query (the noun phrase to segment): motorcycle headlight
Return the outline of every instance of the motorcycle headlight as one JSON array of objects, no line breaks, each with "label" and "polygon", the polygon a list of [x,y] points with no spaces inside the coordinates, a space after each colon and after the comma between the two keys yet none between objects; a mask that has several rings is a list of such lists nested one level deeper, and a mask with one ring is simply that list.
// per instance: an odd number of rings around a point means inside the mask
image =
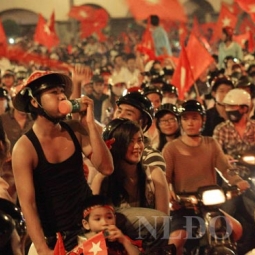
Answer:
[{"label": "motorcycle headlight", "polygon": [[221,204],[225,202],[226,200],[226,198],[224,192],[218,187],[208,187],[208,189],[204,189],[200,190],[200,195],[202,203],[206,206],[209,206]]},{"label": "motorcycle headlight", "polygon": [[246,155],[242,157],[242,160],[246,163],[251,165],[255,165],[255,156],[250,155]]}]

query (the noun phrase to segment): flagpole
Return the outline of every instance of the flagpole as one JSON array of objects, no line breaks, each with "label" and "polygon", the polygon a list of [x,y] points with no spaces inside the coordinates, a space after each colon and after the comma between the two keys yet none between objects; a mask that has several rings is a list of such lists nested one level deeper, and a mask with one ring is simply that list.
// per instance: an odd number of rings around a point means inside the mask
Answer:
[{"label": "flagpole", "polygon": [[[76,20],[71,18],[69,18],[71,31],[73,31],[72,42],[73,44],[76,43],[78,38],[77,37],[77,31],[78,25]],[[71,10],[71,9],[74,5],[74,0],[69,0],[69,4],[70,8],[69,6],[70,10]]]},{"label": "flagpole", "polygon": [[[189,58],[187,58],[187,61],[189,65],[192,78],[194,82],[193,84],[195,91],[197,100],[198,99],[200,98],[200,95],[197,84],[194,78],[193,72],[190,64]],[[186,47],[184,45],[183,43],[183,47]]]}]

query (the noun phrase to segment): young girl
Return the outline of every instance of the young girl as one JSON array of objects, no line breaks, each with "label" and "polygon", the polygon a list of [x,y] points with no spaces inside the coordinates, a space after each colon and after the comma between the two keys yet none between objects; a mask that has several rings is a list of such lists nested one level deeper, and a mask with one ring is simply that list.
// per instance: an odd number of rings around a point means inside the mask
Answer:
[{"label": "young girl", "polygon": [[84,232],[83,235],[79,236],[79,245],[69,254],[84,254],[81,252],[87,253],[83,249],[83,243],[85,242],[98,233],[103,230],[106,241],[107,251],[109,255],[121,254],[132,255],[136,255],[140,254],[139,249],[133,244],[131,240],[120,231],[116,226],[116,218],[114,208],[110,201],[106,197],[99,195],[94,195],[86,199],[86,203],[83,208],[83,217],[82,224]]}]

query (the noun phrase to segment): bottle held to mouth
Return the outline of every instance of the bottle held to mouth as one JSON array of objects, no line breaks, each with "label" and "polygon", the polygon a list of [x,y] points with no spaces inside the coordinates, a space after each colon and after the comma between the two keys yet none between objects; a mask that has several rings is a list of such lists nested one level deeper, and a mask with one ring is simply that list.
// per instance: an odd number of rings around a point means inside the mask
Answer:
[{"label": "bottle held to mouth", "polygon": [[59,112],[63,114],[76,113],[86,111],[87,107],[87,105],[82,103],[81,100],[81,98],[76,98],[78,99],[64,100],[59,103],[58,109],[59,107]]}]

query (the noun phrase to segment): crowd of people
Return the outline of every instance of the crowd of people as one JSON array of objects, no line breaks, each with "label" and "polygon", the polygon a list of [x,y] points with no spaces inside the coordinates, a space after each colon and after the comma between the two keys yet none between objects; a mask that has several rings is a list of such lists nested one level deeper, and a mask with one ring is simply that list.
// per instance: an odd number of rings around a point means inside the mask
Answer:
[{"label": "crowd of people", "polygon": [[[214,54],[214,61],[185,95],[184,99],[179,98],[178,89],[171,81],[176,67],[170,59],[145,61],[144,56],[133,47],[129,48],[129,53],[123,53],[123,48],[114,47],[110,50],[100,47],[94,38],[89,38],[85,46],[72,50],[72,56],[74,65],[70,72],[51,70],[34,65],[13,68],[9,67],[1,72],[0,102],[0,118],[1,122],[0,133],[0,197],[8,200],[21,208],[26,223],[28,238],[33,244],[38,255],[53,255],[58,233],[62,236],[66,252],[76,251],[81,246],[79,236],[85,236],[85,241],[101,231],[106,232],[105,236],[109,250],[113,249],[121,254],[183,254],[187,234],[185,228],[185,217],[195,214],[176,205],[176,194],[183,192],[194,192],[201,186],[214,184],[225,185],[237,185],[242,192],[250,187],[249,183],[237,175],[228,175],[228,169],[239,154],[255,146],[254,100],[255,94],[255,63],[245,61],[244,54],[240,46],[233,41],[233,29],[224,26],[218,54]],[[172,54],[170,45],[156,15],[151,15],[151,21],[155,46],[155,55]],[[85,110],[66,114],[60,113],[59,102],[77,98]],[[240,205],[238,200],[222,207],[229,222],[234,221],[234,210]],[[232,224],[236,242],[240,239],[245,230],[239,225]],[[55,51],[52,56],[65,62],[69,52]],[[23,255],[23,249],[12,248],[13,254]],[[215,168],[219,169],[225,183],[219,181]],[[142,245],[138,247],[135,239],[142,239]],[[133,36],[133,46],[137,43],[135,34]],[[246,252],[254,248],[252,245],[246,247]],[[10,234],[10,241],[14,243]]]}]

